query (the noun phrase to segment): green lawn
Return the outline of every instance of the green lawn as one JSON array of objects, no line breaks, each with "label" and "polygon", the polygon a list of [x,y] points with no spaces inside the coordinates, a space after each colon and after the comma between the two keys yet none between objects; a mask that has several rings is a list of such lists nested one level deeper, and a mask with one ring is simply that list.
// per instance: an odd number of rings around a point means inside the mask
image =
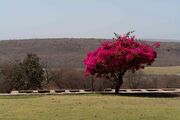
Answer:
[{"label": "green lawn", "polygon": [[107,95],[100,95],[97,94],[93,95],[73,95],[51,96],[24,96],[10,97],[12,96],[6,97],[0,97],[0,120],[180,120],[180,98],[158,98],[136,97],[115,96]]}]

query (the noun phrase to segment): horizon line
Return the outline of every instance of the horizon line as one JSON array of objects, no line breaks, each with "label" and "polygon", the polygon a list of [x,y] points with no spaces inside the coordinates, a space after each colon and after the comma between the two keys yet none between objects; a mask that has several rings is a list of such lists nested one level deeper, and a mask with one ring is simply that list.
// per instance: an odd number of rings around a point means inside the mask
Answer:
[{"label": "horizon line", "polygon": [[[99,38],[91,37],[46,37],[48,38],[42,37],[34,37],[32,38],[20,38],[6,39],[0,39],[0,41],[11,41],[16,40],[14,41],[23,40],[41,40],[56,39],[93,39],[108,40],[113,39],[113,37],[111,38],[103,38],[97,37]],[[162,38],[137,38],[137,39],[150,41],[165,42],[180,42],[180,40],[176,39]]]}]

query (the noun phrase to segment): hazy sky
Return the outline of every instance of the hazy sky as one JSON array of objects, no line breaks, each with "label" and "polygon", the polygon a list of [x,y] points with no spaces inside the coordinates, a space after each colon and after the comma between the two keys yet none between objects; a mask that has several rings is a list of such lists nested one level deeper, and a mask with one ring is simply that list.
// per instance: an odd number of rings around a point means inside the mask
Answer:
[{"label": "hazy sky", "polygon": [[39,38],[65,37],[86,38],[113,38],[113,31],[121,34],[131,30],[135,30],[137,37],[142,38],[150,38],[175,39],[180,41],[180,0],[0,0],[0,40],[6,39]]}]

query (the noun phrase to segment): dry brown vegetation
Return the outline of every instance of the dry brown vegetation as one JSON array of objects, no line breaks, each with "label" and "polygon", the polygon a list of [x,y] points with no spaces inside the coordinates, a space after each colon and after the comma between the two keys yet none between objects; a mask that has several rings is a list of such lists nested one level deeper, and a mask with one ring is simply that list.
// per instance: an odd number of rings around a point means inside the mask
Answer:
[{"label": "dry brown vegetation", "polygon": [[[44,89],[77,89],[84,88],[98,90],[102,90],[105,88],[113,88],[113,81],[105,79],[100,79],[89,77],[85,80],[84,76],[83,65],[83,60],[87,52],[96,48],[100,44],[101,40],[99,39],[40,39],[36,40],[36,39],[30,40],[18,40],[0,41],[0,70],[1,68],[0,75],[0,92],[7,92],[11,91],[9,83],[11,74],[12,65],[18,60],[22,60],[27,53],[34,53],[38,55],[41,59],[43,65],[48,71],[48,82],[43,84]],[[142,73],[136,73],[135,75],[130,73],[126,74],[124,79],[124,83],[123,88],[152,88],[173,87],[180,87],[180,76],[171,74],[163,75],[165,74],[147,74],[147,72]],[[173,65],[176,66],[180,65],[180,43],[171,42],[161,42],[161,46],[158,52],[158,57],[153,66],[169,66]]]}]

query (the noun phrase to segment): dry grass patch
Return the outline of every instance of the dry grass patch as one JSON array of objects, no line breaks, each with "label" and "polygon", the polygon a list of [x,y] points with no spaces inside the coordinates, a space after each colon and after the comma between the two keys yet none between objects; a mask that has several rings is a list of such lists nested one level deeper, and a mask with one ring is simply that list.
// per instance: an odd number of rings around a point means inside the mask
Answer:
[{"label": "dry grass patch", "polygon": [[172,75],[180,75],[180,66],[170,66],[166,67],[147,67],[142,71],[146,74],[160,74],[163,75],[161,74]]}]

